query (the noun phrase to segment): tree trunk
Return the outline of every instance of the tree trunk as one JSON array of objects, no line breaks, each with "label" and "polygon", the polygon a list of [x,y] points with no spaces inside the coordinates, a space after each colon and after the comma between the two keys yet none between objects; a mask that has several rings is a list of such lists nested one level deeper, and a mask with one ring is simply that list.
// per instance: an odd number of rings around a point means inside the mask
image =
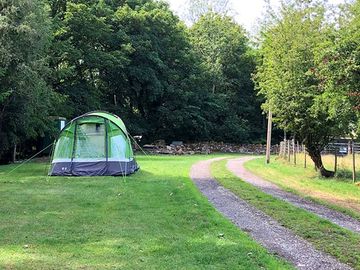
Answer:
[{"label": "tree trunk", "polygon": [[16,156],[17,146],[15,143],[13,149],[12,162],[15,163],[16,161]]},{"label": "tree trunk", "polygon": [[321,156],[321,152],[318,150],[314,150],[308,149],[309,156],[310,156],[313,161],[315,165],[315,168],[317,168],[321,175],[322,176],[327,178],[334,177],[335,173],[332,171],[327,170],[324,168]]}]

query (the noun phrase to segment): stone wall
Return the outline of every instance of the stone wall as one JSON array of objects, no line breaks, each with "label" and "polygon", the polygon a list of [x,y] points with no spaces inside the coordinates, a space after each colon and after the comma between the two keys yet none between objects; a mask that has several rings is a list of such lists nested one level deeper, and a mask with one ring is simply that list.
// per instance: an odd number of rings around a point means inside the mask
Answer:
[{"label": "stone wall", "polygon": [[[218,142],[214,142],[188,143],[184,144],[181,142],[174,142],[170,145],[166,145],[163,141],[158,141],[152,144],[143,145],[142,148],[145,152],[153,154],[167,154],[182,155],[186,154],[190,155],[195,154],[225,153],[257,154],[265,154],[266,149],[266,145],[260,144],[234,144]],[[279,149],[279,145],[274,145],[271,150],[272,154],[278,153]],[[136,150],[140,151],[141,149],[135,147]]]}]

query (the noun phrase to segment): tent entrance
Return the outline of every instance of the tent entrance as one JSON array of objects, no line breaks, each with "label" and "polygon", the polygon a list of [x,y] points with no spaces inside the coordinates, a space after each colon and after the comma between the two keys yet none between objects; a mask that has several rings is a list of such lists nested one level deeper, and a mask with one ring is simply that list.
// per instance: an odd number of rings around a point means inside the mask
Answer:
[{"label": "tent entrance", "polygon": [[105,121],[102,123],[77,123],[76,129],[75,140],[75,150],[73,158],[73,163],[81,160],[95,161],[99,160],[103,160],[107,157],[106,142],[106,128]]}]

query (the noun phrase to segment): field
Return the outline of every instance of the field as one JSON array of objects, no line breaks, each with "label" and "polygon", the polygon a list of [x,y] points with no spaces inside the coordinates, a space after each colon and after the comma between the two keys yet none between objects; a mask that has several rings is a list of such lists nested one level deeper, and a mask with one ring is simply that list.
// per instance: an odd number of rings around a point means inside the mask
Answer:
[{"label": "field", "polygon": [[[360,220],[360,186],[353,184],[351,179],[345,176],[352,175],[348,168],[352,158],[348,157],[339,159],[339,167],[340,171],[336,178],[330,179],[326,179],[319,176],[318,172],[315,171],[312,163],[308,160],[306,170],[303,165],[303,157],[299,156],[297,165],[290,164],[282,159],[273,157],[270,164],[265,166],[264,158],[253,160],[245,164],[245,167],[254,173],[281,186],[282,188],[316,200],[329,206],[347,213]],[[329,169],[333,169],[333,156],[324,156],[324,161],[325,167]],[[360,176],[360,169],[358,175]],[[360,163],[358,168],[360,168]]]},{"label": "field", "polygon": [[0,269],[261,269],[287,269],[291,268],[287,263],[271,255],[217,212],[198,191],[189,178],[189,168],[195,162],[206,157],[202,156],[184,156],[180,157],[168,156],[141,156],[137,159],[142,169],[134,175],[125,178],[119,177],[45,177],[46,165],[42,163],[33,163],[27,164],[9,174],[13,166],[0,166]]}]

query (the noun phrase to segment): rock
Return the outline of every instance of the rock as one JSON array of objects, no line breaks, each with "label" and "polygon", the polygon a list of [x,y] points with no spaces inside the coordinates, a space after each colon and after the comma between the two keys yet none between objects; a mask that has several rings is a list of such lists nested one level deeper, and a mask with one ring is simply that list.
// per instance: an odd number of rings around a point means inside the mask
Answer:
[{"label": "rock", "polygon": [[183,141],[174,141],[170,144],[172,145],[177,146],[182,146],[183,145]]},{"label": "rock", "polygon": [[155,145],[146,144],[142,146],[144,147],[142,148],[147,149],[154,149],[155,147]]},{"label": "rock", "polygon": [[153,143],[157,146],[165,146],[166,144],[165,140],[161,140],[163,139],[159,140],[158,140]]}]

